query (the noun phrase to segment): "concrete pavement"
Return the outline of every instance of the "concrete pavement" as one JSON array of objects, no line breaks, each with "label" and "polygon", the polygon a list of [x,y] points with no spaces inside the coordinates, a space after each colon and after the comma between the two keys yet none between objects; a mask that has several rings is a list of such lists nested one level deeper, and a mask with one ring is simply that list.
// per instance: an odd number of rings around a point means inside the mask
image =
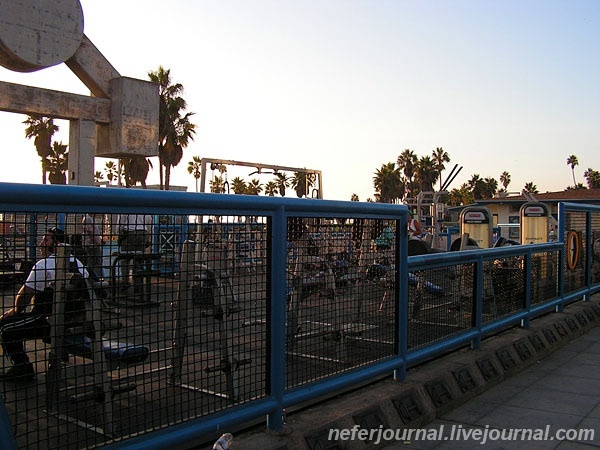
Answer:
[{"label": "concrete pavement", "polygon": [[[386,450],[410,449],[439,450],[472,448],[499,449],[571,449],[600,448],[600,327],[596,326],[586,334],[573,340],[543,359],[464,404],[442,415],[424,428],[431,431],[430,436],[442,439],[433,441],[412,439],[384,446]],[[541,430],[538,434],[541,440],[520,440],[530,435],[514,429]],[[497,432],[490,433],[491,429],[506,430],[504,437],[510,437],[509,431],[513,429],[512,440],[501,440],[502,435]],[[572,440],[557,441],[566,433],[555,434],[560,430],[567,430]],[[461,435],[461,440],[449,440],[454,430],[454,436]],[[584,430],[593,430],[593,434],[582,434]],[[487,440],[482,444],[483,438],[487,433]],[[570,430],[582,430],[577,433]],[[489,438],[498,437],[497,441]]]}]

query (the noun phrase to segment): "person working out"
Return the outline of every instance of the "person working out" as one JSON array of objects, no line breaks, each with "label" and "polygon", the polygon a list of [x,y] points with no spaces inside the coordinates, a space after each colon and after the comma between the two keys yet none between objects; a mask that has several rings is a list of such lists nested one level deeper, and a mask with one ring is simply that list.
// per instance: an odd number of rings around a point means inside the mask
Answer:
[{"label": "person working out", "polygon": [[408,230],[409,238],[420,238],[422,234],[422,228],[419,220],[414,218],[411,216],[408,221]]},{"label": "person working out", "polygon": [[[50,326],[49,317],[52,313],[56,270],[56,248],[65,243],[65,234],[63,230],[55,226],[46,231],[40,243],[40,251],[43,258],[36,263],[15,298],[14,307],[4,312],[0,318],[0,341],[4,354],[11,359],[13,366],[0,375],[0,379],[8,381],[32,381],[35,377],[35,371],[25,351],[24,341],[32,339],[42,339],[50,337]],[[72,257],[76,263],[78,271],[84,278],[88,278],[89,274],[80,261]],[[30,312],[24,311],[33,301],[33,307]]]},{"label": "person working out", "polygon": [[389,223],[386,223],[383,229],[379,235],[375,238],[374,242],[375,246],[378,251],[386,250],[390,250],[394,244],[395,238],[395,234],[392,228]]}]

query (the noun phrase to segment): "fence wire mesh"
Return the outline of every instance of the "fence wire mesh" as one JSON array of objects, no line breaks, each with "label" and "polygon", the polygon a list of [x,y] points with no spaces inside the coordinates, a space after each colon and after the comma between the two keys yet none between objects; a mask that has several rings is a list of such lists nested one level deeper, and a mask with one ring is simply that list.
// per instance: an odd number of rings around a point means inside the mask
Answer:
[{"label": "fence wire mesh", "polygon": [[584,211],[567,211],[563,225],[565,236],[566,255],[565,262],[565,272],[564,287],[565,293],[573,292],[584,287],[586,281],[585,276],[588,255],[586,250],[587,246],[587,213]]},{"label": "fence wire mesh", "polygon": [[5,210],[0,279],[4,315],[0,322],[0,338],[4,349],[2,383],[4,401],[19,447],[53,449],[93,447],[170,426],[264,396],[266,389],[266,255],[266,219],[257,216],[248,224],[221,224],[218,217],[201,227],[187,223],[187,216],[84,214],[27,213]]},{"label": "fence wire mesh", "polygon": [[392,221],[356,219],[350,223],[343,220],[327,220],[320,218],[305,219],[298,217],[289,217],[288,223],[287,311],[286,338],[286,386],[290,388],[376,361],[394,355],[396,302],[395,298],[396,258],[395,245],[396,223]]},{"label": "fence wire mesh", "polygon": [[422,347],[429,344],[440,341],[449,336],[469,328],[472,324],[474,293],[474,264],[464,264],[431,269],[427,269],[409,273],[409,315],[408,332],[409,340],[408,345],[409,349]]},{"label": "fence wire mesh", "polygon": [[556,298],[559,294],[559,282],[558,278],[559,260],[559,253],[542,252],[532,255],[531,282],[531,304],[539,304]]},{"label": "fence wire mesh", "polygon": [[525,258],[520,256],[498,258],[494,260],[485,262],[483,292],[483,322],[489,322],[509,314],[522,310],[525,306],[525,281],[526,275]]}]

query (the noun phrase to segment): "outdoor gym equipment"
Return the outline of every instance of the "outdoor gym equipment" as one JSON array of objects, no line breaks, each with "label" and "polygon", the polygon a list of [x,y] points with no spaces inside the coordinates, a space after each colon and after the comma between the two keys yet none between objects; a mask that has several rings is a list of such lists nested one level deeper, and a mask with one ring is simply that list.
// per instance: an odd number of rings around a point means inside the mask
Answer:
[{"label": "outdoor gym equipment", "polygon": [[[286,346],[288,355],[324,361],[347,362],[347,339],[361,332],[361,325],[358,320],[361,313],[360,301],[355,294],[355,285],[354,280],[358,280],[357,268],[346,261],[332,259],[309,253],[320,252],[320,245],[316,248],[301,245],[300,238],[292,232],[289,236],[297,238],[288,242],[288,280]],[[318,355],[301,351],[297,345],[300,340],[319,337],[335,342],[335,356]],[[309,311],[305,304],[306,300],[313,295],[318,295],[319,307],[326,316],[310,320],[301,320],[302,315]]]},{"label": "outdoor gym equipment", "polygon": [[[308,191],[308,182],[304,190],[307,197],[323,199],[322,172],[319,170],[282,166],[267,164],[230,160],[207,158],[202,158],[201,162],[202,170],[201,168],[200,191],[206,193],[206,175],[208,172],[207,168],[215,168],[223,166],[247,167],[256,169],[249,175],[258,174],[266,174],[268,173],[276,175],[288,172],[295,174],[305,174],[314,177],[315,186],[311,194]],[[227,185],[230,184],[226,181]]]},{"label": "outdoor gym equipment", "polygon": [[470,206],[463,209],[460,216],[460,231],[461,235],[468,234],[470,238],[474,241],[479,248],[491,248],[493,244],[493,220],[491,212],[488,208],[477,206]]},{"label": "outdoor gym equipment", "polygon": [[[103,325],[101,316],[102,302],[97,296],[89,278],[85,280],[89,300],[85,302],[84,318],[81,323],[67,322],[66,312],[69,266],[69,261],[72,257],[67,251],[65,246],[59,246],[56,255],[57,264],[55,277],[58,281],[54,292],[53,313],[51,317],[50,339],[51,347],[47,369],[46,386],[46,404],[48,414],[86,428],[101,434],[110,435],[114,434],[112,409],[112,400],[115,395],[137,389],[136,385],[125,380],[113,380],[109,375],[110,371],[144,362],[150,353],[146,346],[108,340],[102,337],[103,331],[108,328]],[[69,355],[79,356],[93,360],[92,367],[93,384],[87,385],[88,391],[70,397],[71,402],[94,399],[102,410],[103,427],[93,426],[59,411],[59,396],[62,390],[64,371],[63,364]],[[80,381],[84,378],[76,375],[75,380]]]},{"label": "outdoor gym equipment", "polygon": [[[239,402],[239,392],[237,374],[239,367],[253,362],[251,358],[239,358],[235,351],[234,334],[234,329],[236,322],[234,315],[240,312],[228,267],[228,248],[225,242],[210,242],[202,250],[202,265],[196,262],[196,243],[192,241],[185,241],[183,247],[179,286],[177,298],[173,305],[175,312],[174,352],[170,379],[171,383],[180,387],[228,399],[232,402]],[[187,314],[193,307],[193,300],[194,286],[200,281],[206,283],[213,306],[212,317],[217,327],[216,341],[218,344],[219,364],[204,367],[205,373],[221,372],[225,375],[226,393],[213,391],[188,384],[182,382],[182,370],[183,360],[187,343]]]}]

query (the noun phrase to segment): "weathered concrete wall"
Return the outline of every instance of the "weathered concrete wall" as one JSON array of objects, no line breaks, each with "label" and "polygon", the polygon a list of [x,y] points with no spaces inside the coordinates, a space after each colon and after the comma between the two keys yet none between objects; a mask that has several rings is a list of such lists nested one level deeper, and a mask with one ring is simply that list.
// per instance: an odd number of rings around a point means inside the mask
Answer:
[{"label": "weathered concrete wall", "polygon": [[38,114],[54,118],[69,119],[71,125],[69,148],[70,156],[68,180],[70,184],[93,185],[94,156],[111,157],[144,156],[149,157],[158,155],[158,137],[159,103],[158,87],[150,82],[122,77],[103,55],[83,33],[83,12],[79,0],[0,0],[0,65],[14,71],[27,72],[39,70],[64,62],[90,90],[93,97],[89,97],[44,89],[0,82],[0,110],[25,114]]}]

